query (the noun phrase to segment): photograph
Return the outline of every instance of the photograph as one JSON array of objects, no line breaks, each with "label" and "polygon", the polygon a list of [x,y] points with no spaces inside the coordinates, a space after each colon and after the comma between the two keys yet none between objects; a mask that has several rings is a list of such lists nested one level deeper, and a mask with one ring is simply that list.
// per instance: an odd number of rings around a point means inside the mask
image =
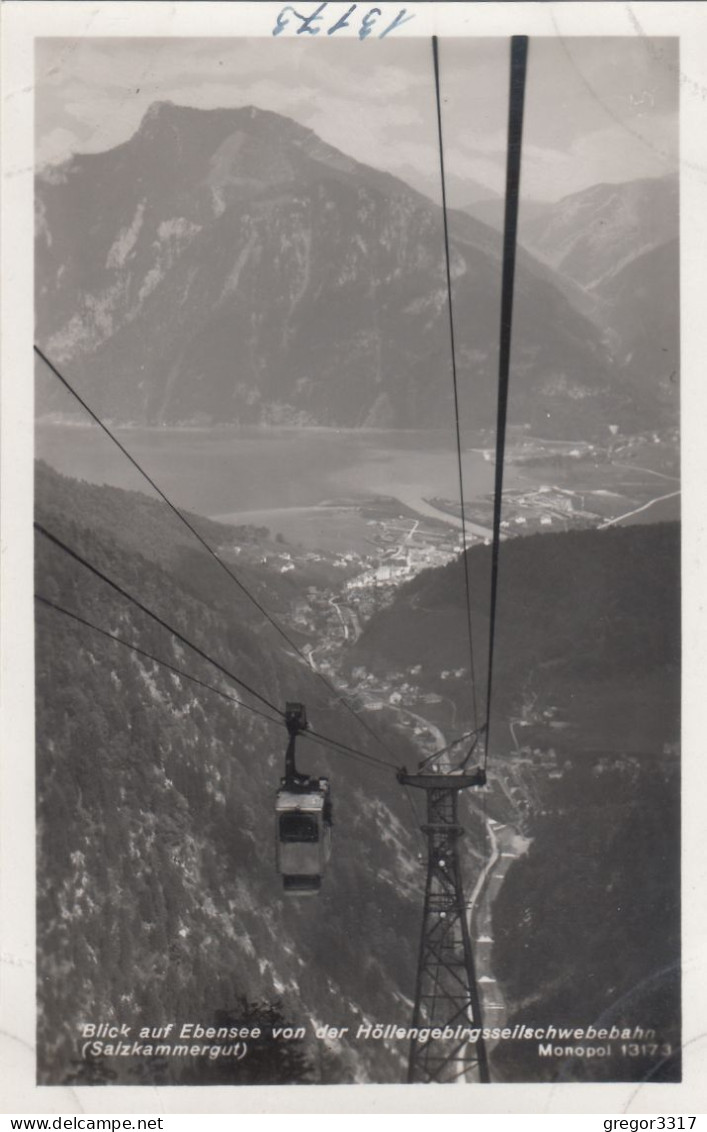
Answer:
[{"label": "photograph", "polygon": [[416,5],[276,5],[264,34],[115,31],[36,35],[33,41],[33,508],[36,1085],[49,1086],[243,1086],[677,1084],[683,1080],[681,913],[681,272],[681,40],[679,34],[528,34],[522,19],[504,35],[415,31]]}]

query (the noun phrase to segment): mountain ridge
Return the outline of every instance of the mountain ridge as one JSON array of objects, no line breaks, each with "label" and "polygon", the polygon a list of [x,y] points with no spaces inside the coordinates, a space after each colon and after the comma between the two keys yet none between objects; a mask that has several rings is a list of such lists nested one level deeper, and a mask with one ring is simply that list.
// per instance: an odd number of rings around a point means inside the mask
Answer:
[{"label": "mountain ridge", "polygon": [[[441,211],[427,197],[389,174],[354,161],[288,118],[255,108],[205,111],[162,103],[147,112],[135,136],[113,150],[75,158],[37,180],[37,328],[40,343],[53,360],[66,366],[97,409],[118,421],[138,423],[276,423],[403,427],[445,427],[453,418]],[[558,434],[601,434],[608,420],[657,426],[668,412],[647,384],[629,403],[604,343],[593,324],[569,304],[547,269],[523,252],[518,258],[514,363],[517,381],[512,412],[517,423],[543,424]],[[494,422],[501,248],[497,232],[458,211],[450,214],[452,269],[464,421],[482,426]],[[40,412],[57,410],[58,396],[40,370],[37,399]]]}]

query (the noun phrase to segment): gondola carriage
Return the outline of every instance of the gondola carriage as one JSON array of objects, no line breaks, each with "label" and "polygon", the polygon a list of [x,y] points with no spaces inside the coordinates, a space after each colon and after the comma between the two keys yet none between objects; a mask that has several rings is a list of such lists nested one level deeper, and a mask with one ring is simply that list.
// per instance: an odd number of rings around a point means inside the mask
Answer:
[{"label": "gondola carriage", "polygon": [[285,770],[276,799],[276,824],[277,868],[282,877],[284,893],[295,896],[315,895],[320,891],[322,876],[331,852],[332,806],[328,779],[301,774],[297,771],[295,761],[296,736],[308,728],[305,707],[299,703],[287,703],[285,716],[289,739],[285,762]]}]

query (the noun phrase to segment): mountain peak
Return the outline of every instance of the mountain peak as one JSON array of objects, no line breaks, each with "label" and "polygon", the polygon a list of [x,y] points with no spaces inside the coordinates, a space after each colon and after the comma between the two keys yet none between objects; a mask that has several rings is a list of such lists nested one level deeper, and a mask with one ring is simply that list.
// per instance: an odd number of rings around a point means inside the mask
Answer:
[{"label": "mountain peak", "polygon": [[163,114],[177,105],[171,100],[155,100],[148,108],[143,117],[142,124],[150,121],[156,119],[159,115]]},{"label": "mountain peak", "polygon": [[[442,220],[439,207],[394,177],[343,153],[305,126],[274,112],[250,106],[204,109],[159,100],[151,105],[137,134],[116,149],[73,162],[62,183],[37,182],[41,228],[37,334],[52,356],[90,374],[100,409],[117,420],[174,423],[236,421],[242,424],[296,422],[353,427],[384,419],[394,427],[438,427],[449,421],[450,393],[446,367],[434,359],[446,355]],[[590,437],[601,434],[607,420],[623,424],[620,407],[630,402],[616,388],[604,333],[574,309],[546,271],[525,255],[518,264],[518,362],[527,368],[516,419],[546,428],[549,411],[556,434]],[[474,398],[474,422],[495,420],[495,320],[500,282],[498,237],[481,223],[455,213],[451,247],[456,300],[467,313],[459,343]],[[631,389],[634,420],[663,421],[663,401],[647,382],[637,407]],[[607,240],[601,231],[595,243],[611,268],[624,213],[621,209]],[[663,339],[651,371],[662,377],[666,360]]]},{"label": "mountain peak", "polygon": [[155,127],[160,128],[165,125],[172,123],[190,113],[194,113],[194,108],[179,105],[171,100],[156,100],[151,103],[145,112],[140,123],[137,134],[152,133]]},{"label": "mountain peak", "polygon": [[277,127],[303,135],[309,135],[311,130],[282,115],[272,111],[262,109],[251,104],[238,107],[223,107],[207,108],[175,103],[171,100],[157,100],[152,102],[144,114],[137,133],[151,131],[154,127],[202,125],[217,124],[226,126],[230,125],[233,129],[246,127],[249,122],[262,126]]},{"label": "mountain peak", "polygon": [[284,115],[249,104],[241,107],[201,108],[177,104],[168,100],[158,100],[149,106],[137,131],[127,145],[136,143],[141,150],[145,146],[160,153],[159,162],[177,162],[182,167],[188,157],[196,167],[205,161],[210,167],[209,181],[231,179],[235,160],[243,167],[245,154],[248,179],[275,182],[291,182],[296,167],[301,169],[303,162],[340,177],[363,177],[371,184],[401,187],[390,175],[363,165],[321,138],[310,128]]}]

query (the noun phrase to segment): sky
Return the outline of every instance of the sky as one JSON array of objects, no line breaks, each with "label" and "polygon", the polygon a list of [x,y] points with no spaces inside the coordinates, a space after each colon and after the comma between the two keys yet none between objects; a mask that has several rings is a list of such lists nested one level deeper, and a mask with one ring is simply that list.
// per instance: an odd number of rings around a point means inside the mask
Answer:
[{"label": "sky", "polygon": [[[406,37],[361,43],[354,39],[301,41],[285,39],[38,39],[35,64],[37,163],[60,162],[75,152],[105,151],[130,138],[153,100],[205,108],[253,105],[289,116],[356,159],[395,174],[433,196],[439,197],[439,164],[432,56],[429,40]],[[523,191],[528,199],[553,200],[595,184],[676,173],[678,155],[678,39],[618,38],[531,38],[529,51],[523,159]],[[509,43],[506,39],[459,38],[439,42],[445,160],[450,203],[460,205],[504,192]]]}]

